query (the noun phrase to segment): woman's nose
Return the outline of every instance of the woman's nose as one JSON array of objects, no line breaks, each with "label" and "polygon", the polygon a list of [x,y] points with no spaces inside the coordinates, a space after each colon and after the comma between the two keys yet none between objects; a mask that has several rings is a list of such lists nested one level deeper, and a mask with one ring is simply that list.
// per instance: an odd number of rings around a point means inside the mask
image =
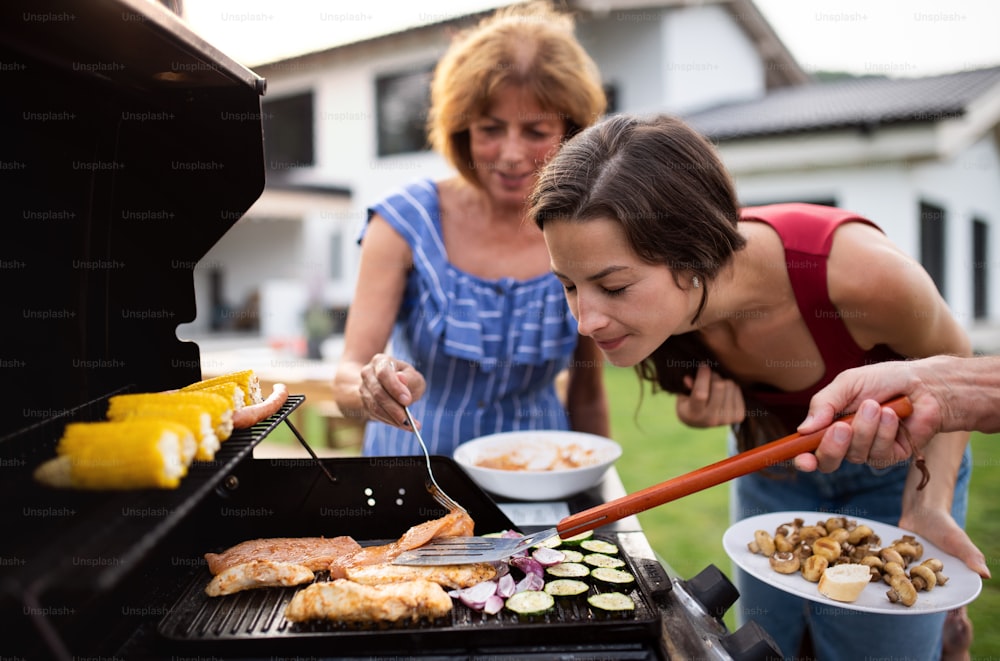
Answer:
[{"label": "woman's nose", "polygon": [[607,322],[607,318],[601,310],[599,305],[585,296],[578,295],[574,305],[570,307],[578,322],[578,332],[582,335],[590,335],[602,328]]},{"label": "woman's nose", "polygon": [[526,152],[525,144],[519,135],[513,132],[508,132],[505,136],[501,144],[501,148],[500,157],[503,161],[515,163],[523,159]]}]

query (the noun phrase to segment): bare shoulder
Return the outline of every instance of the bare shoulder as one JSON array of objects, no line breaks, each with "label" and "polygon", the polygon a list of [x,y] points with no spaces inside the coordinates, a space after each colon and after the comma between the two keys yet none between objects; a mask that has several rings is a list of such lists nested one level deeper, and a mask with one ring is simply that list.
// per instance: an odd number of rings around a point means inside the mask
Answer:
[{"label": "bare shoulder", "polygon": [[860,346],[867,347],[881,343],[887,344],[905,355],[924,355],[938,342],[947,347],[960,339],[946,305],[931,277],[919,263],[903,251],[878,229],[863,223],[847,223],[836,230],[829,256],[827,277],[830,298],[841,314],[846,326]]},{"label": "bare shoulder", "polygon": [[866,223],[852,222],[841,226],[835,231],[828,259],[828,285],[831,298],[835,304],[858,304],[866,302],[894,302],[902,295],[908,300],[910,295],[933,285],[922,266],[898,247],[880,230]]},{"label": "bare shoulder", "polygon": [[412,252],[409,245],[402,235],[384,218],[376,213],[370,218],[367,229],[361,244],[362,250],[362,264],[367,260],[376,260],[385,268],[394,266],[402,270],[408,270],[412,265]]}]

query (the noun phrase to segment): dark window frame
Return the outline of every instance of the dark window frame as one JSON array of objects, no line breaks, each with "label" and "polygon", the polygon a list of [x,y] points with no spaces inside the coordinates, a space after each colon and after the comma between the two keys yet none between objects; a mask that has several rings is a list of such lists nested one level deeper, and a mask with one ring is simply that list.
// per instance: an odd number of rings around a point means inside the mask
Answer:
[{"label": "dark window frame", "polygon": [[922,199],[919,203],[919,252],[920,262],[931,277],[940,293],[945,297],[947,281],[947,216],[945,208]]},{"label": "dark window frame", "polygon": [[304,167],[311,167],[316,164],[315,97],[313,90],[306,91],[263,100],[261,106],[266,166],[269,171],[280,173]]},{"label": "dark window frame", "polygon": [[972,298],[973,318],[977,320],[989,318],[989,300],[990,256],[989,243],[990,227],[987,221],[979,217],[973,217],[971,221],[972,225],[972,243],[971,247],[972,259]]},{"label": "dark window frame", "polygon": [[430,149],[427,139],[426,123],[430,106],[430,83],[435,64],[431,63],[424,66],[377,75],[374,82],[376,117],[376,154],[380,158],[398,155],[426,152]]}]

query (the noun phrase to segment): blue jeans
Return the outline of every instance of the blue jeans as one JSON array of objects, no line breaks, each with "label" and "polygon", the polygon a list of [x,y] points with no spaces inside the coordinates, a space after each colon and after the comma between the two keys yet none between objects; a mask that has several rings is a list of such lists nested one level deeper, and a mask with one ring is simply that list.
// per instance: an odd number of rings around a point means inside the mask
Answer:
[{"label": "blue jeans", "polygon": [[[945,614],[895,616],[853,611],[797,597],[774,588],[734,567],[735,581],[740,594],[735,616],[740,627],[749,619],[757,621],[771,635],[787,659],[796,658],[805,632],[809,631],[815,656],[822,661],[880,659],[919,661],[940,659],[942,628]],[[869,519],[893,525],[898,524],[904,483],[909,467],[907,463],[884,469],[845,463],[831,474],[790,472],[771,479],[760,473],[749,475],[735,481],[731,491],[731,517],[733,521],[764,513],[788,510],[819,511]],[[951,513],[958,523],[964,527],[971,473],[971,449],[967,448],[959,472]],[[932,480],[934,467],[929,465]]]}]

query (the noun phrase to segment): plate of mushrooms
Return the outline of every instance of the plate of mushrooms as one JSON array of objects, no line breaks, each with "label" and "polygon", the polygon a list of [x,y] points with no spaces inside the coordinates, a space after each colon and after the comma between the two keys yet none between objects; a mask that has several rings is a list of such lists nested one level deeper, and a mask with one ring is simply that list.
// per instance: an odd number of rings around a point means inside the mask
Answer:
[{"label": "plate of mushrooms", "polygon": [[828,605],[882,614],[925,614],[950,610],[972,602],[982,590],[982,579],[962,561],[909,531],[887,524],[862,518],[822,512],[787,511],[759,515],[736,522],[724,534],[723,547],[735,564],[754,577],[786,592]]}]

